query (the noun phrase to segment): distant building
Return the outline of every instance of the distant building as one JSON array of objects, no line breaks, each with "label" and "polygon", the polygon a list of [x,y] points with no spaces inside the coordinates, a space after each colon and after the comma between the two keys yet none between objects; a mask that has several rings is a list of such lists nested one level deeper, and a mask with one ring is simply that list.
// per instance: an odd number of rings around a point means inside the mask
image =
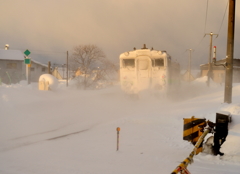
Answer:
[{"label": "distant building", "polygon": [[74,76],[75,74],[75,77],[79,77],[78,76],[82,75],[82,73],[79,67],[75,72]]},{"label": "distant building", "polygon": [[55,64],[54,62],[53,67],[53,71],[50,73],[54,76],[59,80],[67,80],[67,79],[69,80],[75,77],[75,72],[77,71],[72,71],[69,66],[68,69],[66,64]]},{"label": "distant building", "polygon": [[[212,80],[217,83],[225,83],[225,71],[226,71],[224,66],[223,66],[219,64],[224,64],[226,61],[226,59],[224,59],[216,61],[216,64],[220,66],[212,65],[213,75]],[[240,81],[240,59],[233,59],[233,83],[239,83]],[[208,72],[208,64],[202,64],[204,65],[200,65],[201,75],[201,77],[206,76],[207,76]]]},{"label": "distant building", "polygon": [[51,74],[59,80],[63,80],[63,78],[58,69],[58,67],[55,67]]},{"label": "distant building", "polygon": [[37,82],[39,81],[39,77],[43,74],[48,74],[48,65],[44,64],[43,64],[32,59],[31,60],[31,66],[30,71],[31,69],[30,78],[31,82]]},{"label": "distant building", "polygon": [[[11,50],[7,44],[4,49],[0,49],[0,82],[7,84],[16,83],[26,79],[26,66],[24,62],[24,54],[19,50]],[[48,73],[48,65],[43,64],[32,59],[31,60],[30,77],[30,81],[33,82],[38,82],[39,78],[42,74],[44,74]]]},{"label": "distant building", "polygon": [[5,83],[6,84],[17,83],[21,80],[25,78],[25,74],[24,69],[25,71],[24,62],[24,56],[22,52],[18,50],[12,50],[4,49],[0,49],[0,76],[1,82]]}]

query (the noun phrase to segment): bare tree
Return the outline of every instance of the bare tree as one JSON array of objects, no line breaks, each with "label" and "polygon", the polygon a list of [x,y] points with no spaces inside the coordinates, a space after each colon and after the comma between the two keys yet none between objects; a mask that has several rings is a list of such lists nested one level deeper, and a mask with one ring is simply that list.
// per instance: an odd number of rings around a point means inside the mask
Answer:
[{"label": "bare tree", "polygon": [[106,70],[110,68],[112,64],[106,57],[104,53],[100,48],[95,45],[90,44],[88,45],[81,45],[77,46],[74,48],[72,56],[70,57],[70,61],[71,67],[72,67],[81,71],[81,78],[76,78],[78,81],[78,87],[82,87],[85,89],[89,88],[93,86],[100,80],[104,79],[104,77],[106,74]]}]

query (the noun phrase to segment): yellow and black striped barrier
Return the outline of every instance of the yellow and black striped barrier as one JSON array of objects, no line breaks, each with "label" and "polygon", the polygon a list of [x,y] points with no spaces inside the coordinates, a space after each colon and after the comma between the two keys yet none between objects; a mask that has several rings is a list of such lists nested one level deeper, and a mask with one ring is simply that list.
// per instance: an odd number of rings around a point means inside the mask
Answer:
[{"label": "yellow and black striped barrier", "polygon": [[187,169],[188,164],[191,164],[193,161],[193,156],[197,154],[197,149],[198,151],[199,147],[202,143],[206,135],[210,132],[211,132],[212,128],[213,127],[208,127],[208,129],[207,127],[203,133],[202,133],[197,142],[196,142],[193,150],[188,157],[177,166],[177,168],[170,174],[175,174],[179,173],[184,174],[188,174],[190,173]]},{"label": "yellow and black striped barrier", "polygon": [[[195,118],[193,115],[191,118],[184,118],[183,136],[183,140],[185,140],[189,141],[194,145],[195,145],[199,138],[203,133],[203,129],[206,125],[206,119]],[[202,152],[202,145],[201,143],[196,152],[197,155],[200,152]]]}]

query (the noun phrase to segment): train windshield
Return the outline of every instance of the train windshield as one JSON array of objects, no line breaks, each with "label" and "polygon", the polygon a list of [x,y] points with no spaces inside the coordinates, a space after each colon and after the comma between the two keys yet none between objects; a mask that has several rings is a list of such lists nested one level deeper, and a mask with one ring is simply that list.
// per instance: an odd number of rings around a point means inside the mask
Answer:
[{"label": "train windshield", "polygon": [[147,70],[149,65],[149,64],[148,60],[144,59],[146,60],[139,60],[138,62],[139,70]]},{"label": "train windshield", "polygon": [[135,67],[135,59],[123,59],[123,65],[124,69],[126,67]]},{"label": "train windshield", "polygon": [[152,60],[152,66],[155,67],[159,67],[164,66],[164,60],[162,59],[156,59]]}]

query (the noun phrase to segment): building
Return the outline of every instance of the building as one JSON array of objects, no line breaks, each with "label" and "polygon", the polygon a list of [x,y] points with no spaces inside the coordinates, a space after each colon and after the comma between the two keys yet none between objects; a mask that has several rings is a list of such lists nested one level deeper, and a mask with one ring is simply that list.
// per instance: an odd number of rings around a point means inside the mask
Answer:
[{"label": "building", "polygon": [[[216,64],[212,66],[213,73],[212,78],[213,81],[217,83],[225,83],[225,69],[224,65],[226,61],[226,59],[224,59],[216,61]],[[239,83],[240,81],[240,59],[233,59],[233,83]],[[201,77],[206,76],[207,76],[208,72],[208,64],[202,64],[204,65],[200,65],[201,75]]]},{"label": "building", "polygon": [[[24,54],[19,50],[11,50],[7,44],[4,49],[0,49],[0,83],[10,84],[19,82],[26,79],[26,66],[24,62]],[[30,82],[38,82],[39,78],[42,74],[44,74],[48,73],[48,65],[43,64],[32,59],[31,58],[30,78]]]},{"label": "building", "polygon": [[63,80],[63,77],[60,73],[58,69],[58,67],[55,67],[51,74],[59,80]]},{"label": "building", "polygon": [[48,65],[44,64],[43,64],[32,59],[31,58],[31,62],[30,75],[30,81],[33,82],[37,82],[39,81],[39,77],[43,74],[48,74]]},{"label": "building", "polygon": [[9,50],[8,48],[6,49],[0,49],[0,76],[1,82],[6,84],[17,83],[21,80],[25,78],[24,65],[24,56],[22,52],[18,50]]},{"label": "building", "polygon": [[75,72],[74,76],[77,77],[83,74],[80,69],[79,67]]}]

